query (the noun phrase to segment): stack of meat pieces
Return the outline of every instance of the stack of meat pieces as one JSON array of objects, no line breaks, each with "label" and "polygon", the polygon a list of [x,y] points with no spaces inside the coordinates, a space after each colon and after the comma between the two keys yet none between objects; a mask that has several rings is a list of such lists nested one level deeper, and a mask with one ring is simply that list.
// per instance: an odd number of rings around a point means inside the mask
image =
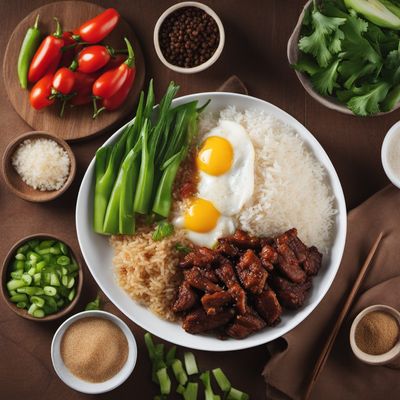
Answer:
[{"label": "stack of meat pieces", "polygon": [[214,250],[202,247],[196,248],[180,262],[179,267],[183,269],[184,279],[180,286],[172,308],[174,312],[183,314],[183,327],[187,332],[195,334],[208,331],[216,331],[220,337],[228,336],[240,339],[260,330],[266,326],[273,326],[280,322],[282,308],[295,309],[301,307],[312,284],[312,276],[317,274],[321,266],[322,256],[316,247],[307,247],[297,236],[297,230],[293,228],[274,239],[253,237],[242,231],[238,230],[231,236],[219,240]]}]

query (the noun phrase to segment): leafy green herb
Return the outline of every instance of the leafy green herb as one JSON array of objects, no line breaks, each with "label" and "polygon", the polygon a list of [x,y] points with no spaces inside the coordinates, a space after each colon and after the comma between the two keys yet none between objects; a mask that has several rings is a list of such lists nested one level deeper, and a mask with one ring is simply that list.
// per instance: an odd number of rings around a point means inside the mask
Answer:
[{"label": "leafy green herb", "polygon": [[153,231],[152,239],[155,241],[159,241],[166,237],[170,236],[174,233],[174,229],[173,225],[164,220],[158,223],[156,228],[154,232]]},{"label": "leafy green herb", "polygon": [[181,253],[186,254],[188,254],[193,251],[192,250],[191,248],[180,243],[176,243],[175,248],[175,249]]},{"label": "leafy green herb", "polygon": [[[372,115],[382,111],[389,111],[395,107],[400,98],[400,32],[395,30],[385,29],[357,14],[350,5],[356,1],[328,0],[322,0],[318,2],[314,1],[305,14],[304,22],[298,46],[300,51],[298,61],[293,67],[297,70],[308,75],[315,90],[323,96],[333,96],[346,105],[354,114],[362,116]],[[398,9],[388,0],[377,0],[394,14]]]}]

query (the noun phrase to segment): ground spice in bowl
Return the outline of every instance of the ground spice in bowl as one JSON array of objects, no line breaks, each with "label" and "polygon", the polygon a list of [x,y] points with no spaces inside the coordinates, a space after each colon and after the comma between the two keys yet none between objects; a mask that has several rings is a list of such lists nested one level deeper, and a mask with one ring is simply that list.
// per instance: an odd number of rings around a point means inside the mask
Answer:
[{"label": "ground spice in bowl", "polygon": [[388,352],[395,346],[399,339],[399,333],[400,329],[397,320],[393,316],[386,312],[380,311],[374,311],[365,315],[359,322],[356,327],[355,334],[355,342],[359,349],[365,353],[372,355],[380,355]]},{"label": "ground spice in bowl", "polygon": [[127,361],[129,349],[126,336],[118,326],[108,319],[96,317],[86,317],[78,320],[68,327],[62,338],[60,348],[61,356],[65,365],[74,375],[83,380],[94,383],[103,382],[113,377],[120,371]]},{"label": "ground spice in bowl", "polygon": [[183,7],[176,10],[166,17],[159,30],[159,41],[161,51],[168,62],[174,65],[185,68],[192,68],[202,64],[209,60],[215,52],[219,44],[220,40],[219,30],[216,22],[208,13],[201,9],[196,7]]}]

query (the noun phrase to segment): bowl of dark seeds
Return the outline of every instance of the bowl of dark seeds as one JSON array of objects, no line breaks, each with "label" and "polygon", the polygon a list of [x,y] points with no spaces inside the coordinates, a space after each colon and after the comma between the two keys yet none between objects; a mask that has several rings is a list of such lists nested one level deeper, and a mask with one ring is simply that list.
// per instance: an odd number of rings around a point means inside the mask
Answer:
[{"label": "bowl of dark seeds", "polygon": [[156,52],[163,64],[174,71],[184,73],[194,73],[202,71],[214,64],[219,57],[224,47],[225,37],[224,29],[221,20],[211,8],[201,3],[188,1],[176,4],[166,10],[160,17],[155,25],[154,34],[154,44]]}]

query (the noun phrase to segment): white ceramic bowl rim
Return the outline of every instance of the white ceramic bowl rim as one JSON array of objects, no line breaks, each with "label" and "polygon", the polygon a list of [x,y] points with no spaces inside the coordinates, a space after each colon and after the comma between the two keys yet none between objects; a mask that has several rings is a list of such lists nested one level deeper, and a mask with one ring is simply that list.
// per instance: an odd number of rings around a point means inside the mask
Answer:
[{"label": "white ceramic bowl rim", "polygon": [[[137,346],[133,334],[127,325],[119,318],[111,313],[99,310],[83,311],[72,316],[63,322],[54,334],[51,346],[51,358],[55,372],[64,383],[73,389],[83,393],[92,394],[98,394],[110,391],[121,385],[131,374],[135,366],[137,358]],[[82,380],[71,373],[65,365],[60,354],[60,346],[62,338],[67,328],[80,319],[87,318],[92,317],[103,318],[111,321],[117,325],[123,332],[128,342],[129,351],[127,361],[120,371],[116,375],[104,382],[94,383]]]},{"label": "white ceramic bowl rim", "polygon": [[[149,332],[175,344],[195,349],[209,351],[230,351],[248,348],[263,344],[273,340],[287,333],[305,319],[315,308],[323,298],[333,282],[340,264],[345,244],[347,224],[347,214],[343,191],[337,174],[329,158],[317,140],[300,122],[284,111],[268,102],[249,96],[235,93],[221,92],[208,92],[184,96],[173,100],[173,106],[199,99],[200,104],[211,99],[208,111],[224,108],[228,105],[234,105],[239,109],[254,108],[268,112],[284,122],[297,131],[304,141],[324,167],[335,198],[336,208],[334,235],[330,253],[325,258],[325,262],[321,271],[315,279],[312,291],[304,306],[294,312],[285,311],[280,324],[274,327],[265,329],[242,340],[229,339],[222,341],[210,335],[191,335],[185,332],[178,323],[167,322],[159,318],[130,298],[116,282],[112,266],[112,250],[105,237],[94,233],[92,227],[93,176],[95,159],[92,160],[82,181],[77,200],[76,215],[76,224],[78,240],[85,260],[92,275],[102,290],[119,309],[133,321]],[[125,127],[121,127],[118,131],[107,140],[104,145],[113,143]]]},{"label": "white ceramic bowl rim", "polygon": [[389,179],[396,187],[400,188],[400,177],[394,171],[389,161],[389,152],[392,146],[394,145],[393,140],[397,134],[399,142],[397,146],[400,146],[400,121],[396,122],[389,130],[385,136],[382,146],[381,151],[381,158],[383,167],[386,174]]},{"label": "white ceramic bowl rim", "polygon": [[[158,19],[154,28],[153,39],[155,50],[162,63],[169,68],[174,71],[187,74],[200,72],[208,68],[216,62],[222,52],[225,41],[225,34],[223,25],[217,14],[207,5],[193,1],[186,1],[184,2],[178,3],[168,8]],[[218,26],[219,34],[219,44],[212,57],[196,67],[186,68],[175,65],[167,61],[161,50],[159,42],[159,30],[166,17],[178,9],[182,8],[184,7],[196,7],[203,10],[212,17]]]},{"label": "white ceramic bowl rim", "polygon": [[365,362],[369,364],[380,365],[388,363],[400,355],[400,339],[397,343],[391,350],[386,353],[378,355],[373,355],[363,352],[357,345],[355,339],[355,331],[358,324],[363,317],[368,314],[374,311],[382,311],[387,313],[393,316],[397,321],[400,328],[400,312],[392,307],[385,305],[373,305],[366,308],[359,313],[354,320],[351,326],[350,331],[350,343],[352,350],[356,357]]}]

